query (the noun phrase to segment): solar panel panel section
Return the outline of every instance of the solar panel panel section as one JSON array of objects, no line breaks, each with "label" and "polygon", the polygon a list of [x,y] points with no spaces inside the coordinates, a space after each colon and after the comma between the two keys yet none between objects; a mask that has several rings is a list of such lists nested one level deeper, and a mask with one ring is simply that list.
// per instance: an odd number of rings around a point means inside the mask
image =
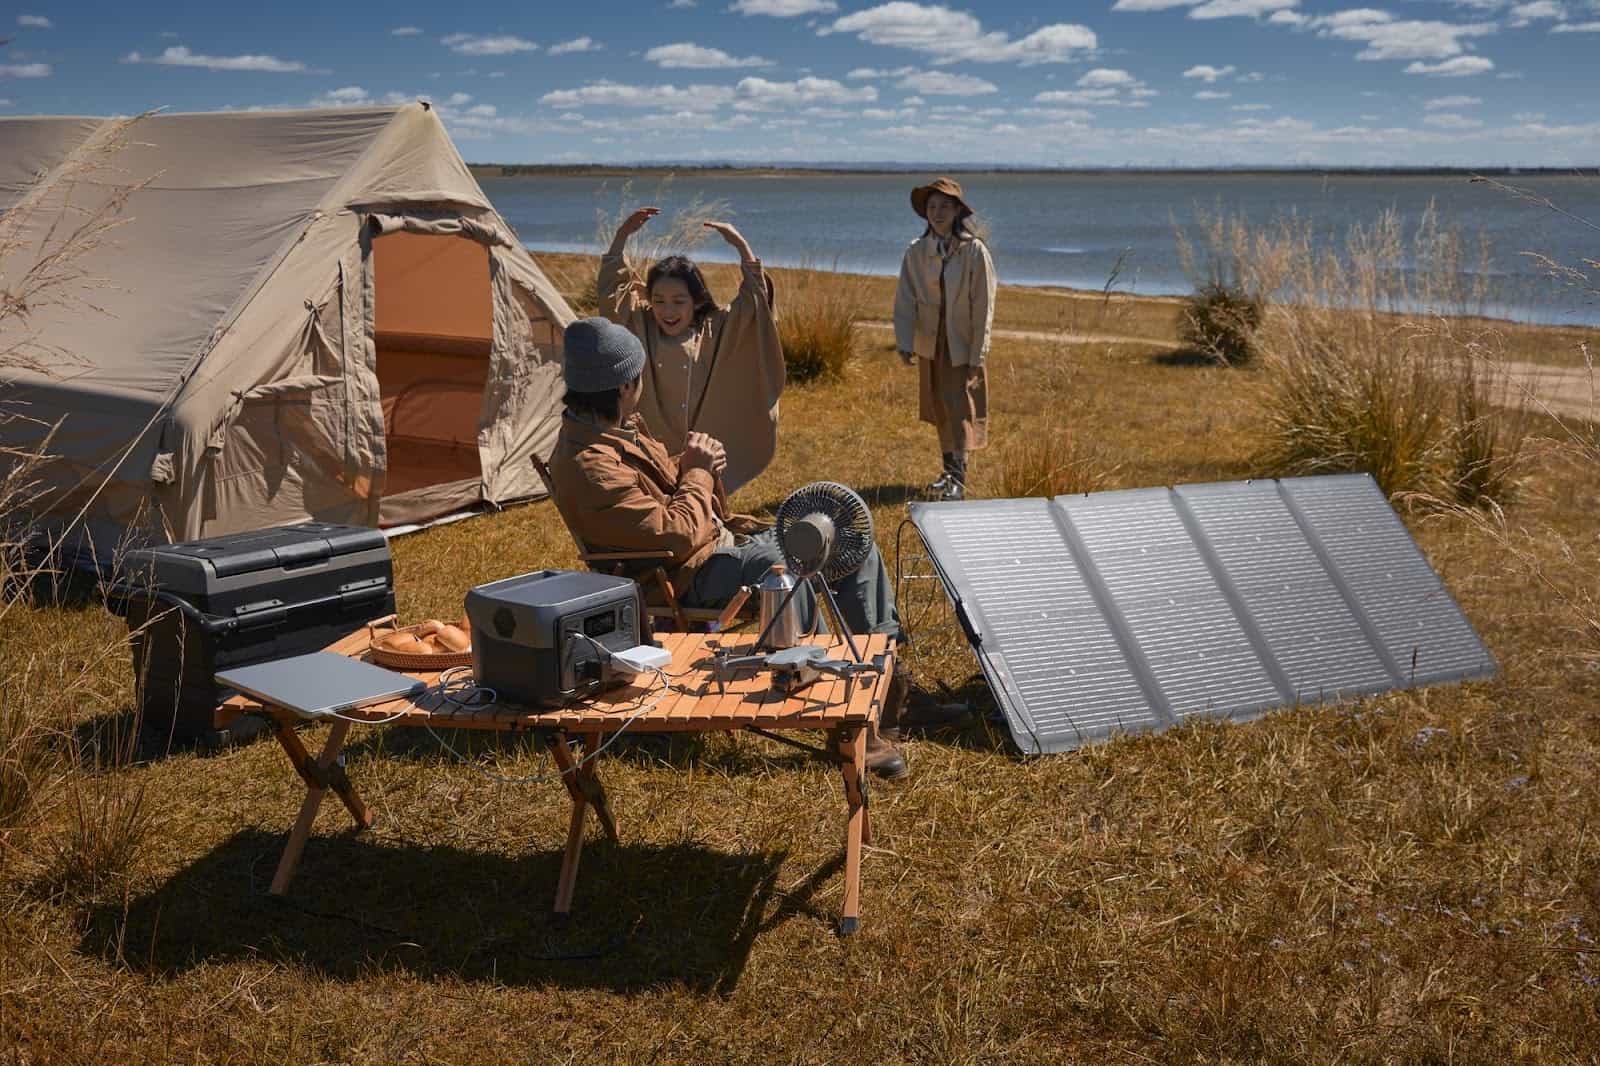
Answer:
[{"label": "solar panel panel section", "polygon": [[[973,644],[983,671],[1002,708],[1018,747],[1030,753],[1066,750],[1121,732],[1141,732],[1165,727],[1171,721],[1159,711],[1127,663],[1121,647],[1073,557],[1046,499],[972,501],[957,507],[938,505],[937,520],[919,527]],[[913,505],[914,517],[924,505]]]},{"label": "solar panel panel section", "polygon": [[1280,485],[1283,496],[1300,521],[1310,543],[1326,557],[1333,575],[1375,630],[1377,650],[1391,661],[1401,684],[1428,684],[1494,674],[1494,660],[1374,482],[1366,475],[1343,475],[1282,480]]},{"label": "solar panel panel section", "polygon": [[1363,474],[1118,491],[1059,498],[912,504],[910,517],[922,535],[1019,747],[1030,754],[1068,750],[1119,732],[1159,731],[1196,714],[1246,719],[1274,707],[1372,693],[1396,687],[1494,674],[1492,658],[1375,484]]},{"label": "solar panel panel section", "polygon": [[1137,666],[1149,671],[1173,716],[1181,720],[1195,714],[1250,715],[1284,701],[1195,542],[1191,538],[1168,489],[1158,488],[1096,493],[1053,500],[1082,544],[1079,555],[1105,585],[1110,611],[1124,623],[1137,650]]},{"label": "solar panel panel section", "polygon": [[1255,481],[1179,486],[1173,493],[1213,552],[1242,605],[1243,613],[1254,621],[1267,645],[1267,653],[1280,667],[1287,681],[1286,702],[1314,702],[1388,690],[1400,681],[1375,650],[1351,605],[1309,543],[1280,493],[1277,481]]}]

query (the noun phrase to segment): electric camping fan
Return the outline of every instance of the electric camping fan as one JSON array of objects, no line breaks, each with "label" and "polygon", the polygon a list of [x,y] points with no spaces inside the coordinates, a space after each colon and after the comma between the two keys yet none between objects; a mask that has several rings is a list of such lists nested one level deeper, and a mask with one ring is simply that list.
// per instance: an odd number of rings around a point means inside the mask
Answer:
[{"label": "electric camping fan", "polygon": [[834,582],[856,571],[867,559],[874,541],[874,529],[870,511],[861,496],[846,486],[835,482],[819,481],[802,487],[789,495],[777,509],[775,533],[789,565],[800,580],[820,575],[824,583]]},{"label": "electric camping fan", "polygon": [[873,519],[863,498],[843,484],[823,481],[809,484],[793,492],[778,508],[775,524],[776,537],[796,580],[785,592],[756,643],[764,647],[769,633],[788,609],[799,588],[808,581],[813,587],[820,605],[826,603],[851,652],[851,660],[833,660],[822,646],[804,644],[765,654],[718,657],[713,671],[720,685],[738,669],[764,668],[772,671],[774,687],[791,694],[827,674],[845,679],[847,698],[855,674],[881,674],[882,665],[865,661],[829,585],[855,572],[868,559],[874,542]]}]

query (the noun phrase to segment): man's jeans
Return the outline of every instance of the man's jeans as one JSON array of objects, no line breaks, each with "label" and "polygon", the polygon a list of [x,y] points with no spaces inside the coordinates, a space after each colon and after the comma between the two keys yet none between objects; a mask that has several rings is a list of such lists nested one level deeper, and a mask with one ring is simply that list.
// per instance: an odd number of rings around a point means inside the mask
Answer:
[{"label": "man's jeans", "polygon": [[[730,601],[742,585],[758,586],[773,564],[785,562],[774,531],[769,529],[748,537],[740,545],[715,551],[698,570],[684,601],[689,606],[719,607]],[[890,633],[903,640],[891,582],[876,544],[860,568],[830,586],[848,627],[855,633]],[[818,620],[814,591],[808,581],[795,592],[802,628],[809,633],[815,623],[821,631],[827,631],[825,620]]]}]

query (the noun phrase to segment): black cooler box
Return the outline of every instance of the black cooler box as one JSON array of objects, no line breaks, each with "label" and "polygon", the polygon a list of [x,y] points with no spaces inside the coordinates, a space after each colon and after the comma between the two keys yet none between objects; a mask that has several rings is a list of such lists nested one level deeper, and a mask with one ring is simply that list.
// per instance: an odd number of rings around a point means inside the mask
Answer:
[{"label": "black cooler box", "polygon": [[144,723],[182,739],[204,738],[210,733],[220,694],[212,675],[221,669],[319,650],[365,623],[395,611],[391,557],[386,538],[378,529],[311,522],[133,551],[126,558],[124,578],[107,597],[108,606],[126,618],[132,637],[133,662]]}]

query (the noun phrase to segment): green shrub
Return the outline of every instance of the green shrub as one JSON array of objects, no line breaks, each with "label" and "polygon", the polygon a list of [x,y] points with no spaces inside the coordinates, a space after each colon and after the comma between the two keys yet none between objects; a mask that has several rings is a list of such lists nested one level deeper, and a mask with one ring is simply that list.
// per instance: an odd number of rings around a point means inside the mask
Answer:
[{"label": "green shrub", "polygon": [[1214,280],[1204,285],[1184,301],[1179,316],[1179,335],[1184,343],[1222,365],[1241,365],[1252,361],[1256,354],[1256,332],[1262,321],[1266,302],[1238,287]]}]

